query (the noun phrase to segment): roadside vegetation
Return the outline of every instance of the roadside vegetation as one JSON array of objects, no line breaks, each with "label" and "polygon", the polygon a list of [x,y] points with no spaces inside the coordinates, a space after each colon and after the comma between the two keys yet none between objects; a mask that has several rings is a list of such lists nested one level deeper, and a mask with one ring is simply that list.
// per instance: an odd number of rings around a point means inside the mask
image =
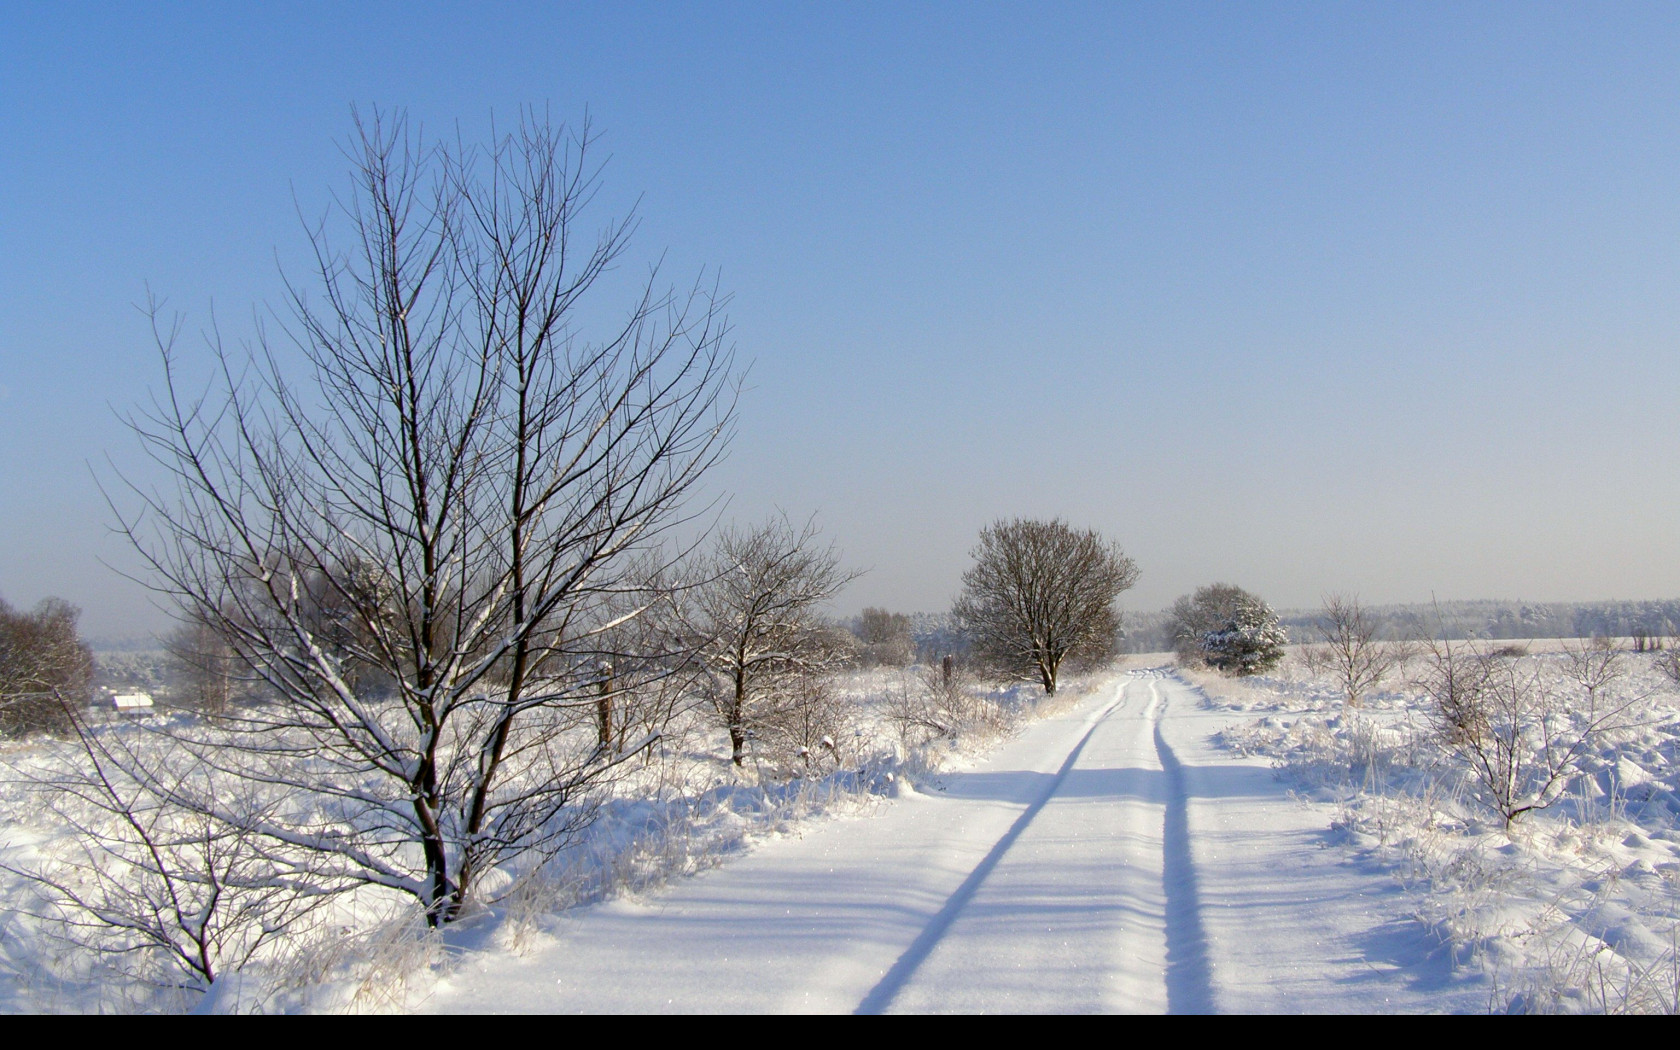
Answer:
[{"label": "roadside vegetation", "polygon": [[1671,667],[1672,640],[1599,637],[1518,643],[1465,640],[1373,638],[1354,598],[1327,598],[1316,642],[1295,646],[1271,674],[1240,678],[1188,671],[1214,704],[1246,716],[1223,733],[1224,744],[1243,754],[1268,756],[1309,796],[1342,806],[1331,836],[1361,861],[1387,870],[1414,890],[1418,919],[1438,934],[1443,955],[1485,981],[1490,1011],[1675,1013],[1680,1007],[1680,696]]}]

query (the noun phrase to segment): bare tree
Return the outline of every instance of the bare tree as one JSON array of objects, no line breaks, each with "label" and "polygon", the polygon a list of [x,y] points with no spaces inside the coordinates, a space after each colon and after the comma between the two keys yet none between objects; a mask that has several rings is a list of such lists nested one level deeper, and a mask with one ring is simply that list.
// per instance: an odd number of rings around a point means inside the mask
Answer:
[{"label": "bare tree", "polygon": [[[600,181],[591,136],[530,115],[486,149],[427,141],[402,118],[375,113],[349,145],[355,185],[338,203],[349,249],[340,251],[325,220],[308,231],[315,262],[309,285],[290,283],[289,311],[242,349],[209,334],[215,376],[203,387],[191,380],[176,348],[180,326],[151,313],[164,365],[164,391],[133,428],[174,483],[167,491],[135,489],[143,508],[123,525],[151,567],[155,587],[221,636],[247,674],[273,698],[181,742],[217,768],[295,800],[249,825],[215,800],[170,796],[268,838],[277,864],[307,852],[311,868],[413,894],[434,925],[457,917],[484,871],[512,858],[556,851],[590,812],[578,802],[642,744],[603,748],[592,724],[603,662],[630,674],[662,674],[660,661],[613,651],[619,628],[663,599],[648,563],[728,438],[733,420],[731,357],[716,292],[660,293],[655,270],[616,319],[591,296],[626,249],[634,220],[608,222],[590,237],[579,226]],[[578,334],[586,324],[607,325],[591,340]]]},{"label": "bare tree", "polygon": [[201,618],[195,617],[178,626],[167,638],[165,647],[172,665],[176,700],[184,702],[209,715],[225,714],[238,688],[238,666],[234,652],[220,632]]},{"label": "bare tree", "polygon": [[1323,640],[1320,655],[1341,687],[1348,708],[1358,708],[1364,696],[1382,682],[1404,656],[1403,648],[1377,640],[1377,624],[1360,605],[1357,596],[1350,597],[1339,594],[1325,596],[1318,627]]},{"label": "bare tree", "polygon": [[706,699],[730,738],[732,763],[743,766],[749,742],[766,729],[781,733],[783,721],[803,721],[810,713],[802,708],[821,700],[811,681],[836,662],[829,626],[817,615],[819,608],[859,574],[840,569],[838,551],[821,543],[814,520],[796,528],[783,516],[750,528],[730,527],[720,532],[692,593],[686,596],[683,618],[688,634],[698,641]]},{"label": "bare tree", "polygon": [[878,607],[868,607],[862,610],[858,622],[857,636],[863,647],[862,657],[866,666],[884,665],[902,667],[908,665],[914,657],[914,646],[909,616],[901,613],[892,613]]},{"label": "bare tree", "polygon": [[976,563],[963,574],[963,590],[953,608],[954,617],[971,637],[978,655],[1011,673],[1038,678],[1047,694],[1055,694],[1058,674],[1066,659],[1094,661],[1111,657],[1116,650],[1120,623],[1114,604],[1120,593],[1134,585],[1139,575],[1136,565],[1117,545],[1103,540],[1094,530],[1076,531],[1058,518],[1049,522],[1020,519],[986,526],[972,555]]},{"label": "bare tree", "polygon": [[80,705],[88,700],[93,676],[93,659],[90,650],[80,639],[77,629],[79,609],[59,599],[47,598],[30,613],[17,612],[0,599],[0,736],[17,736],[40,731],[68,732],[72,727],[67,703]]}]

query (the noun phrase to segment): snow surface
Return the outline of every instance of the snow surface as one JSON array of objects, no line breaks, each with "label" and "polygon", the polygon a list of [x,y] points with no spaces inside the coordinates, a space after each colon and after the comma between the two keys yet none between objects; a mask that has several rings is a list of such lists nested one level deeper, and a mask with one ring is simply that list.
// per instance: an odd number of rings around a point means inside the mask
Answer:
[{"label": "snow surface", "polygon": [[1295,799],[1265,758],[1238,757],[1215,740],[1232,718],[1186,681],[1161,670],[1121,674],[1076,707],[1034,724],[972,768],[946,774],[868,815],[832,820],[768,842],[727,864],[635,899],[622,898],[569,912],[520,953],[486,949],[467,952],[423,1005],[432,1011],[930,1012],[1456,1011],[1485,1009],[1486,990],[1453,967],[1451,954],[1415,915],[1417,902],[1383,869],[1333,846],[1336,806]]}]

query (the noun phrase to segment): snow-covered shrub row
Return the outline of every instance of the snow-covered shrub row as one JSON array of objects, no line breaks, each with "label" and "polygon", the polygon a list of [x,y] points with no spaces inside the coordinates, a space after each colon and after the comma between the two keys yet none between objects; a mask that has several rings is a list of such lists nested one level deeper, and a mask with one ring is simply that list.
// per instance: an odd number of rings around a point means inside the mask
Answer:
[{"label": "snow-covered shrub row", "polygon": [[[1474,751],[1462,746],[1427,688],[1432,670],[1427,652],[1416,654],[1359,711],[1344,710],[1335,682],[1292,658],[1275,675],[1232,681],[1205,674],[1196,680],[1214,705],[1253,716],[1224,730],[1221,742],[1242,753],[1271,756],[1302,791],[1342,806],[1331,837],[1364,861],[1384,865],[1416,892],[1416,917],[1437,932],[1464,978],[1485,983],[1490,1009],[1499,1011],[1676,1012],[1680,993],[1680,693],[1648,654],[1623,652],[1613,658],[1625,673],[1602,686],[1600,710],[1606,702],[1630,715],[1587,733],[1543,805],[1508,822],[1477,769]],[[1526,722],[1528,760],[1582,721],[1581,648],[1537,643],[1529,653],[1491,657],[1551,704]],[[1557,732],[1543,736],[1546,718]]]},{"label": "snow-covered shrub row", "polygon": [[[1036,687],[988,685],[917,666],[849,671],[832,676],[825,687],[846,728],[812,749],[766,738],[739,770],[731,763],[729,737],[698,706],[675,714],[658,746],[627,764],[621,777],[567,816],[579,826],[569,845],[543,864],[507,863],[482,876],[480,911],[449,931],[430,931],[411,899],[377,885],[302,887],[341,891],[314,903],[267,876],[262,853],[219,837],[188,817],[142,806],[140,830],[88,778],[89,751],[74,741],[46,738],[0,744],[0,1001],[0,1011],[214,1010],[253,1011],[401,1009],[450,967],[453,947],[490,937],[510,950],[552,929],[564,909],[650,889],[716,864],[762,837],[787,833],[806,819],[861,811],[973,756],[1049,706]],[[160,730],[197,715],[178,711],[92,727],[95,746],[157,771],[184,761]],[[944,724],[905,724],[906,700],[916,711],[939,710]],[[1079,701],[1084,685],[1076,680],[1049,702],[1057,709]],[[115,798],[133,798],[118,769],[110,771]],[[104,920],[89,921],[68,895],[104,911]],[[184,779],[215,774],[189,762],[178,771]]]}]

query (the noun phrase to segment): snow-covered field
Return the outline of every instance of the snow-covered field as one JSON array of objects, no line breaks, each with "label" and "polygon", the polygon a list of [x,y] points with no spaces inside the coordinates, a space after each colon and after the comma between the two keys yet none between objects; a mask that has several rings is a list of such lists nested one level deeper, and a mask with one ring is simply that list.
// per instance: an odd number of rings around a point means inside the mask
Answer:
[{"label": "snow-covered field", "polygon": [[[833,685],[849,712],[836,757],[825,755],[795,777],[785,763],[754,750],[744,772],[731,766],[727,737],[696,709],[666,728],[663,747],[595,799],[594,819],[569,847],[538,873],[491,873],[484,884],[497,898],[479,914],[441,935],[428,933],[412,904],[386,891],[365,888],[336,901],[247,971],[219,984],[210,998],[130,980],[131,969],[69,944],[35,914],[43,909],[25,873],[70,843],[70,829],[44,806],[40,788],[29,783],[39,772],[86,764],[76,745],[45,739],[0,744],[0,864],[12,870],[0,870],[0,1011],[221,1010],[383,1010],[411,1008],[431,995],[439,975],[450,973],[463,957],[485,951],[518,953],[556,918],[596,902],[645,895],[670,882],[727,862],[757,846],[831,818],[869,813],[929,775],[970,762],[1024,722],[1080,696],[1080,684],[1048,702],[1035,687],[976,687],[978,716],[958,732],[941,736],[902,731],[893,717],[895,702],[919,691],[922,669],[879,668],[842,673]],[[125,721],[99,727],[148,747],[161,744],[144,733],[147,723]],[[151,725],[182,715],[152,715]]]},{"label": "snow-covered field", "polygon": [[[853,672],[838,683],[850,711],[848,735],[797,778],[758,757],[738,774],[720,735],[698,718],[673,727],[660,754],[618,783],[580,838],[540,872],[489,879],[499,899],[440,934],[426,932],[410,906],[373,890],[346,897],[203,999],[119,980],[109,962],[61,943],[27,908],[30,886],[16,873],[0,875],[0,1009],[83,1011],[119,1009],[537,1011],[1244,1011],[1287,1012],[1674,1011],[1677,985],[1680,695],[1644,654],[1626,654],[1617,695],[1636,701],[1637,717],[1593,738],[1555,802],[1507,827],[1483,802],[1461,756],[1441,740],[1424,693],[1401,673],[1349,714],[1332,682],[1291,658],[1277,674],[1239,680],[1179,671],[1150,656],[1066,686],[1052,701],[1025,687],[991,692],[987,712],[955,739],[899,730],[893,707],[916,686],[914,674],[892,670]],[[0,862],[25,869],[63,843],[64,831],[26,786],[10,776],[0,790]],[[18,770],[71,761],[61,744],[6,744],[0,758]],[[1540,676],[1564,677],[1566,655],[1539,647],[1511,665]]]}]

